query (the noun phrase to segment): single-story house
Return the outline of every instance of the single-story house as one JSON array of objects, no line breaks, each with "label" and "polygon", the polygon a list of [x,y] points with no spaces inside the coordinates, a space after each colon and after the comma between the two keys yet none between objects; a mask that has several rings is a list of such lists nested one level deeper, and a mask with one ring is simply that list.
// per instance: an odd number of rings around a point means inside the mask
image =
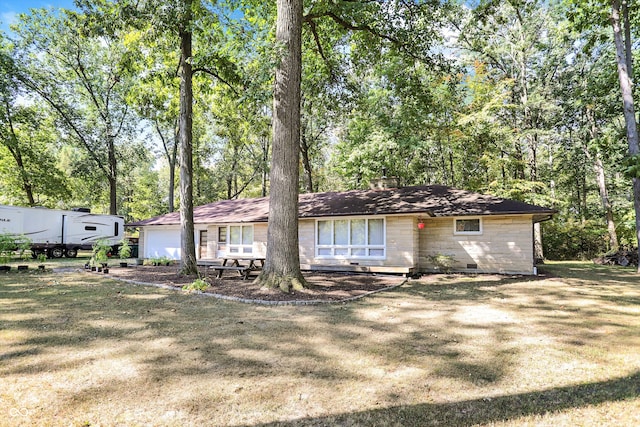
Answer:
[{"label": "single-story house", "polygon": [[[525,203],[437,185],[303,194],[299,195],[299,244],[302,270],[368,271],[410,274],[437,270],[436,257],[442,255],[453,261],[453,270],[482,273],[535,274],[534,247],[534,224],[551,218],[556,211]],[[204,261],[214,261],[229,256],[264,257],[266,253],[269,198],[223,200],[194,208],[195,235],[197,258]],[[128,224],[140,228],[139,253],[143,258],[166,257],[179,259],[181,255],[179,212],[175,212]]]}]

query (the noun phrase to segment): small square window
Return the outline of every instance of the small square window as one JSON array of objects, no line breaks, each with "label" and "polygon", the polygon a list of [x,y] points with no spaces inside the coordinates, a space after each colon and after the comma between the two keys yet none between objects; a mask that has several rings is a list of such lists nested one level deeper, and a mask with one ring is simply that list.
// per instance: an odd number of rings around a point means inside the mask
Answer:
[{"label": "small square window", "polygon": [[482,224],[480,218],[466,218],[464,219],[455,219],[454,226],[454,234],[482,234]]}]

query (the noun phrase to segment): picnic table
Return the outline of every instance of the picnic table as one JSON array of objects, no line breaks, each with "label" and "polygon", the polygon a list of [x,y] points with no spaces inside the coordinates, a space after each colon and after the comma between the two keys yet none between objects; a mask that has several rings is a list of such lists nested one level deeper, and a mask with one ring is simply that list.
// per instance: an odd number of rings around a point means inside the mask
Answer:
[{"label": "picnic table", "polygon": [[223,259],[222,265],[212,265],[210,268],[216,271],[216,278],[222,278],[224,271],[237,271],[243,279],[247,279],[253,271],[260,271],[264,265],[265,258],[259,257],[235,256],[228,256]]}]

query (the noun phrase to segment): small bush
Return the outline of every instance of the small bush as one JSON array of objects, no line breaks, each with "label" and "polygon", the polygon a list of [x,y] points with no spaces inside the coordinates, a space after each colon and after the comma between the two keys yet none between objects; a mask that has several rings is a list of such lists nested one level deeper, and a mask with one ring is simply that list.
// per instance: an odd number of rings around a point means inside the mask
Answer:
[{"label": "small bush", "polygon": [[427,256],[428,261],[433,264],[436,269],[443,272],[447,273],[451,272],[452,269],[456,262],[456,261],[453,255],[437,254]]},{"label": "small bush", "polygon": [[209,283],[204,280],[205,279],[200,278],[189,284],[183,286],[182,289],[188,291],[203,291],[209,287]]},{"label": "small bush", "polygon": [[107,239],[98,239],[92,246],[92,265],[95,263],[107,263],[109,255],[112,249],[111,245],[109,245]]},{"label": "small bush", "polygon": [[31,248],[32,240],[23,235],[16,238],[16,245],[17,245],[20,257],[24,261],[28,261],[31,257]]},{"label": "small bush", "polygon": [[123,239],[119,248],[119,258],[122,259],[126,259],[130,258],[131,254],[131,247],[129,243],[128,239]]},{"label": "small bush", "polygon": [[173,259],[172,259],[168,257],[164,256],[160,258],[159,259],[159,265],[164,265],[168,266],[173,264]]},{"label": "small bush", "polygon": [[7,234],[0,234],[0,264],[7,264],[12,260],[13,256],[13,252],[16,247],[16,242],[15,238],[11,235]]},{"label": "small bush", "polygon": [[174,260],[168,257],[164,256],[162,257],[151,258],[149,259],[144,261],[142,265],[151,265],[158,266],[165,265],[167,266],[172,265]]}]

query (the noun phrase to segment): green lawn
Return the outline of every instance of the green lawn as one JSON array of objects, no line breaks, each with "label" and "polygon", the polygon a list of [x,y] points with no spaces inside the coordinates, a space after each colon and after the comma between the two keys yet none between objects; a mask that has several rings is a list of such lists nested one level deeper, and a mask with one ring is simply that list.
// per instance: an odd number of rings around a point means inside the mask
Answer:
[{"label": "green lawn", "polygon": [[543,277],[525,278],[490,276],[432,276],[410,281],[398,289],[346,304],[311,306],[253,306],[167,290],[124,284],[84,273],[13,273],[0,275],[0,425],[85,426],[140,425],[211,426],[359,426],[413,426],[530,425],[567,426],[640,425],[640,278],[630,269],[596,266],[586,263],[553,263],[542,268]]}]

